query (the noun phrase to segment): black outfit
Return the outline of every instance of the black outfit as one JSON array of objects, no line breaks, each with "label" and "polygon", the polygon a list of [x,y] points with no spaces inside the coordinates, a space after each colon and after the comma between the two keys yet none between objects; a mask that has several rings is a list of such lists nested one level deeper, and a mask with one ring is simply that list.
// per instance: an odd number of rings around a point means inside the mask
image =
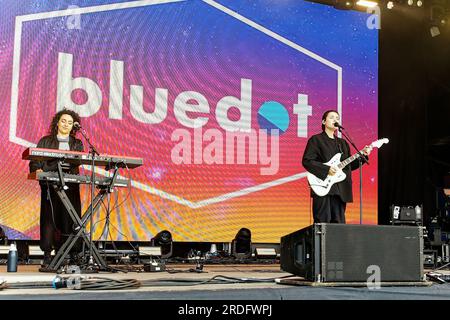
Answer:
[{"label": "black outfit", "polygon": [[[48,255],[53,249],[58,250],[66,240],[68,235],[72,233],[73,229],[73,221],[60,199],[54,190],[52,185],[40,180],[41,192],[40,225],[40,246],[41,250]],[[68,188],[65,192],[77,213],[81,217],[81,205],[79,185],[68,183]],[[46,172],[51,171],[57,171],[57,161],[52,160],[50,161],[30,161],[29,167],[31,172],[41,169]],[[50,135],[41,138],[37,145],[37,148],[55,149],[59,149],[59,142],[56,136]],[[82,141],[71,136],[69,138],[69,146],[71,151],[83,151],[83,146]],[[63,171],[67,173],[75,174],[79,173],[78,165],[71,164],[63,166]],[[79,250],[77,244],[73,250]]]},{"label": "black outfit", "polygon": [[[313,199],[313,211],[314,223],[345,223],[345,215],[346,203],[353,202],[352,187],[352,182],[351,171],[359,168],[359,161],[355,160],[344,168],[343,171],[346,175],[346,179],[333,185],[327,195],[322,197],[318,196],[311,190],[311,196]],[[341,153],[341,162],[351,156],[349,144],[343,139],[334,136],[334,139],[330,138],[325,132],[319,134],[314,135],[309,139],[303,155],[302,163],[305,169],[319,178],[323,180],[327,177],[330,166],[322,164],[327,162],[337,153]]]}]

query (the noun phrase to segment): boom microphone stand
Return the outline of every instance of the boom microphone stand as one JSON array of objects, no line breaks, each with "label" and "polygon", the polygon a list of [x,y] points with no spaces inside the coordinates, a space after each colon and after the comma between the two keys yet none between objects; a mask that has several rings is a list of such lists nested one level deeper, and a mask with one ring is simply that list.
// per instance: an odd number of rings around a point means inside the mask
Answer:
[{"label": "boom microphone stand", "polygon": [[95,156],[100,155],[97,151],[93,144],[91,143],[89,138],[86,132],[83,127],[81,127],[79,123],[75,121],[74,126],[75,128],[79,129],[82,135],[87,142],[89,146],[89,152],[91,156],[91,203],[90,207],[91,211],[90,216],[90,229],[89,244],[90,242],[89,249],[89,254],[88,267],[86,268],[93,270],[93,258],[92,249],[93,243],[92,239],[93,233],[93,220],[94,208],[95,186]]},{"label": "boom microphone stand", "polygon": [[345,139],[349,142],[359,155],[358,159],[359,167],[359,177],[360,197],[359,201],[360,203],[360,224],[362,224],[362,192],[363,194],[362,185],[362,164],[366,162],[369,166],[369,163],[366,157],[361,153],[352,140],[349,135],[347,131],[340,125],[336,123],[334,124],[343,135]]}]

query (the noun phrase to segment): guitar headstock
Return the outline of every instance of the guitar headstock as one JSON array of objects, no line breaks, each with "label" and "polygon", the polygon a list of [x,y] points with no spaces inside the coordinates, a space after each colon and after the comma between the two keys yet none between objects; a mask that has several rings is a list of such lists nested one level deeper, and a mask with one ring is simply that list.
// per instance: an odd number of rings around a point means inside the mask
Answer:
[{"label": "guitar headstock", "polygon": [[370,144],[372,145],[370,146],[379,148],[384,144],[385,144],[389,143],[389,139],[387,138],[382,138],[384,139],[380,139],[375,141]]}]

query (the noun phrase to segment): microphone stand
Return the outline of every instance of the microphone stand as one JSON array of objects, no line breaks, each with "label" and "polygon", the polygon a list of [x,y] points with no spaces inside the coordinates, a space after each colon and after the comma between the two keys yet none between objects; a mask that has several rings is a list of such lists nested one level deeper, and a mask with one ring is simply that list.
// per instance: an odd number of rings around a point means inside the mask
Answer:
[{"label": "microphone stand", "polygon": [[366,162],[369,166],[369,163],[366,157],[361,153],[352,140],[349,135],[347,131],[341,126],[339,126],[338,129],[343,135],[345,139],[349,142],[359,155],[358,159],[359,165],[359,179],[360,195],[359,199],[360,205],[360,224],[362,224],[362,215],[363,217],[362,210],[362,192],[363,194],[362,185],[362,164]]},{"label": "microphone stand", "polygon": [[90,231],[89,242],[90,244],[89,249],[89,253],[88,268],[93,268],[93,255],[92,251],[93,241],[92,242],[93,230],[94,199],[95,193],[95,156],[99,154],[87,135],[86,131],[80,126],[79,128],[82,135],[88,143],[89,147],[89,152],[91,155],[91,203],[90,208],[91,206],[90,223]]}]

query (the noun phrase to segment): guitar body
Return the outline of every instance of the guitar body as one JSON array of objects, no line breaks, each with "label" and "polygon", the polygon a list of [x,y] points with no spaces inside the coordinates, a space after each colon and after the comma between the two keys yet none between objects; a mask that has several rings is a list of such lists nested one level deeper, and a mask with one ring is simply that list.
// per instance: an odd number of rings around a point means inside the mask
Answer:
[{"label": "guitar body", "polygon": [[[345,180],[346,175],[343,171],[338,169],[335,175],[332,176],[328,175],[324,181],[320,179],[314,175],[308,172],[307,174],[307,178],[310,186],[316,195],[320,196],[324,196],[328,194],[332,186],[336,183]],[[326,163],[323,164],[336,167],[341,161],[340,159],[342,154],[338,153],[332,159]]]},{"label": "guitar body", "polygon": [[[320,196],[324,196],[328,194],[332,186],[336,183],[345,180],[346,176],[342,169],[360,156],[362,151],[364,150],[360,150],[359,152],[352,156],[341,162],[341,154],[337,153],[331,160],[323,164],[337,168],[336,174],[332,176],[328,175],[325,180],[321,180],[314,175],[307,171],[307,178],[310,186],[316,195]],[[371,143],[370,146],[365,146],[371,149],[374,147],[380,148],[384,144],[390,143],[388,138],[382,138]]]}]

